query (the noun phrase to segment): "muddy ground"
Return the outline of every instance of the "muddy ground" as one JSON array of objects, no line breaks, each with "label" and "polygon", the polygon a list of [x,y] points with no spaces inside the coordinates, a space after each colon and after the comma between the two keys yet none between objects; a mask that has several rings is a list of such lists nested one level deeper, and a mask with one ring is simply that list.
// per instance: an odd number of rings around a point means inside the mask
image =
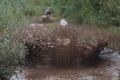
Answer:
[{"label": "muddy ground", "polygon": [[[19,72],[15,75],[13,75],[14,78],[12,79],[11,77],[11,80],[115,80],[120,80],[120,54],[119,56],[118,52],[114,52],[113,54],[108,54],[102,55],[102,59],[97,65],[93,65],[89,66],[81,65],[77,66],[77,65],[73,67],[68,67],[64,68],[60,67],[46,66],[36,65],[38,66],[24,68],[23,70]],[[17,78],[15,79],[15,76],[17,76]]]}]

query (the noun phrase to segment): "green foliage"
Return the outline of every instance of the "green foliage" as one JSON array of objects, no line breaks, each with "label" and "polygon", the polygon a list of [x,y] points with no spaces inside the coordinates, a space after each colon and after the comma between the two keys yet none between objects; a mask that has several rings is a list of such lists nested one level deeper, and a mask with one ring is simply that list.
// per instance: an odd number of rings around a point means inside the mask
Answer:
[{"label": "green foliage", "polygon": [[9,75],[14,71],[13,69],[19,65],[20,65],[20,60],[24,58],[24,52],[25,54],[24,47],[20,42],[19,39],[20,36],[18,35],[20,31],[20,29],[24,27],[29,24],[30,24],[31,20],[29,19],[33,16],[37,16],[43,14],[43,10],[48,6],[50,1],[46,0],[42,1],[34,0],[0,0],[0,78],[3,75]]},{"label": "green foliage", "polygon": [[45,1],[39,0],[26,0],[29,4],[29,10],[25,10],[32,13],[32,15],[34,15],[35,17],[35,15],[39,16],[43,14],[45,9],[46,9],[47,6],[50,6],[50,1],[52,0],[43,0]]},{"label": "green foliage", "polygon": [[78,1],[74,0],[53,0],[53,3],[54,7],[57,7],[56,13],[57,11],[60,16],[61,14],[61,17],[65,17],[69,19],[72,22],[77,23],[81,24],[79,23],[91,25],[106,26],[120,26],[120,1],[118,0],[76,0]]},{"label": "green foliage", "polygon": [[12,1],[6,0],[0,0],[0,76],[3,75],[8,75],[13,72],[13,68],[15,67],[12,67],[19,64],[19,60],[24,57],[23,56],[24,51],[22,47],[21,43],[18,42],[13,40],[13,36],[14,37],[16,33],[15,31],[15,29],[16,31],[15,26],[18,26],[18,23],[25,20],[25,17],[23,17],[24,13],[23,11],[25,3],[25,0],[21,1],[22,0],[10,0]]}]

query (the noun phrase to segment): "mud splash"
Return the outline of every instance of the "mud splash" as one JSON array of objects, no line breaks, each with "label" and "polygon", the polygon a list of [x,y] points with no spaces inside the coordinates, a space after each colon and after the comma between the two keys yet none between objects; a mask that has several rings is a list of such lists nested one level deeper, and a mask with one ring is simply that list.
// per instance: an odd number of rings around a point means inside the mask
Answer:
[{"label": "mud splash", "polygon": [[[16,76],[18,77],[9,79],[12,80],[120,80],[120,57],[119,52],[115,51],[117,52],[115,52],[111,54],[104,54],[100,56],[103,58],[103,61],[101,61],[100,65],[96,66],[93,65],[92,67],[78,66],[66,68],[62,68],[47,66],[39,66],[41,65],[32,68],[28,68],[24,69],[21,73],[17,73]],[[15,76],[14,74],[13,76]]]},{"label": "mud splash", "polygon": [[11,76],[10,80],[27,80],[25,77],[25,70],[24,70],[20,68],[18,68],[18,69],[13,72],[15,72],[13,76],[12,74],[12,78]]}]

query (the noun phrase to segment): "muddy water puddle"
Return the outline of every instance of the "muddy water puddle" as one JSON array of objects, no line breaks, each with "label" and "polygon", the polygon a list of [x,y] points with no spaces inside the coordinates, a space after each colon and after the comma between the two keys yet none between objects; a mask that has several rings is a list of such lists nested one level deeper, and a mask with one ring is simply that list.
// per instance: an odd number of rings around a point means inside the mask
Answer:
[{"label": "muddy water puddle", "polygon": [[90,67],[91,66],[84,67],[86,66],[78,66],[66,68],[62,68],[47,66],[38,66],[30,68],[28,68],[24,69],[21,73],[17,73],[16,75],[13,75],[14,77],[17,76],[17,78],[13,78],[13,79],[11,77],[11,80],[116,80],[120,80],[120,54],[119,56],[118,52],[114,52],[114,53],[110,55],[106,55],[102,56],[104,58],[103,63],[101,60],[101,63],[99,65],[95,66],[94,65]]}]

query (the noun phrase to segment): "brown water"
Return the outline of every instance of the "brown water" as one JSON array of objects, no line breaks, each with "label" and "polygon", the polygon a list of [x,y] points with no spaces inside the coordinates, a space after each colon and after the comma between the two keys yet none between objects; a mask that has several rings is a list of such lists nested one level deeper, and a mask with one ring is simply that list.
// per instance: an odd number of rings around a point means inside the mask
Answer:
[{"label": "brown water", "polygon": [[11,80],[120,80],[120,54],[119,56],[118,52],[114,52],[113,54],[109,54],[103,55],[102,56],[104,59],[99,65],[95,66],[96,65],[90,66],[77,66],[66,68],[62,68],[47,66],[38,66],[30,68],[25,68],[27,69],[22,70],[22,72],[18,71],[18,72],[16,71],[17,74],[12,76]]}]

